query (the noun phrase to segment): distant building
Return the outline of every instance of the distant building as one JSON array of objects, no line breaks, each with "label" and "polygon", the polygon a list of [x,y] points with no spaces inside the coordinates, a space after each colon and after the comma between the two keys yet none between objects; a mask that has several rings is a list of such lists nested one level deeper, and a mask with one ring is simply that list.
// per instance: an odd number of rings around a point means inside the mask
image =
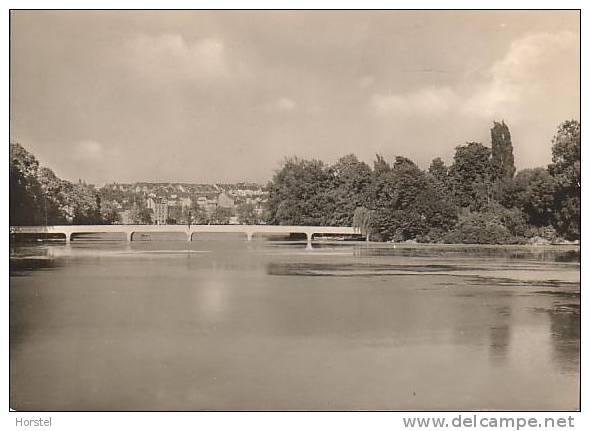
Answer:
[{"label": "distant building", "polygon": [[218,196],[217,201],[217,206],[221,207],[222,208],[234,208],[235,205],[234,200],[230,195],[225,192],[223,192]]},{"label": "distant building", "polygon": [[119,219],[119,223],[124,224],[133,224],[133,221],[131,217],[131,212],[128,208],[127,210],[119,211],[118,214]]},{"label": "distant building", "polygon": [[191,207],[192,203],[192,202],[191,198],[187,196],[188,197],[180,197],[179,202],[180,206],[184,208],[186,208]]},{"label": "distant building", "polygon": [[157,200],[154,204],[153,212],[154,210],[154,224],[159,225],[163,225],[167,223],[168,217],[168,203],[166,199],[162,198]]},{"label": "distant building", "polygon": [[153,210],[155,210],[156,202],[156,198],[150,196],[147,200],[146,203],[147,208]]},{"label": "distant building", "polygon": [[167,221],[168,221],[173,224],[178,224],[181,222],[182,216],[182,207],[180,206],[174,205],[170,205],[168,206],[168,210]]}]

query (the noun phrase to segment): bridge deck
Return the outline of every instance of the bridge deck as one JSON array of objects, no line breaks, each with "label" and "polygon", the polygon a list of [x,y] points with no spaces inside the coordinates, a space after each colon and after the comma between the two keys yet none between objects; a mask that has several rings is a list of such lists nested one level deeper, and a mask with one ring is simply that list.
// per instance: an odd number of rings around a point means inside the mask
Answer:
[{"label": "bridge deck", "polygon": [[306,234],[309,245],[314,234],[350,235],[359,234],[359,230],[352,227],[312,226],[253,225],[191,225],[189,229],[188,225],[63,225],[59,226],[16,226],[10,228],[11,234],[63,234],[68,243],[73,234],[98,233],[125,233],[130,242],[134,233],[184,233],[189,241],[194,233],[243,233],[250,240],[254,234]]}]

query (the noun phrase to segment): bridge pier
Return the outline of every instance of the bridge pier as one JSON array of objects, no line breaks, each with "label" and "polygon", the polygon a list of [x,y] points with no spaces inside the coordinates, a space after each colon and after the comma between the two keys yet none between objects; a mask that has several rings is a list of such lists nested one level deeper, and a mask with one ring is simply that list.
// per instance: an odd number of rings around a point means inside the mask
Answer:
[{"label": "bridge pier", "polygon": [[306,251],[307,250],[313,250],[312,243],[312,239],[313,233],[306,233],[307,239]]},{"label": "bridge pier", "polygon": [[249,231],[246,232],[247,237],[247,241],[250,242],[252,240],[253,232]]},{"label": "bridge pier", "polygon": [[68,232],[64,233],[65,237],[66,246],[67,244],[68,246],[71,242],[71,233],[66,233]]},{"label": "bridge pier", "polygon": [[187,242],[191,242],[192,240],[192,232],[187,232]]},{"label": "bridge pier", "polygon": [[127,242],[132,242],[133,232],[126,232],[126,236]]}]

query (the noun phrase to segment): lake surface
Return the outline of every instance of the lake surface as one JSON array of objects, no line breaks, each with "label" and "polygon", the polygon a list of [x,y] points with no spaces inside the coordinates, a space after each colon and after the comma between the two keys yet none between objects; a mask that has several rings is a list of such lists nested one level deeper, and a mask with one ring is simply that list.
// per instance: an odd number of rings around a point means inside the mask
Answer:
[{"label": "lake surface", "polygon": [[10,304],[10,404],[16,410],[513,410],[574,410],[579,408],[580,368],[580,249],[497,247],[409,247],[341,242],[314,244],[314,251],[305,251],[305,243],[251,241],[224,238],[192,241],[149,241],[125,242],[81,240],[70,244],[13,245],[11,249]]}]

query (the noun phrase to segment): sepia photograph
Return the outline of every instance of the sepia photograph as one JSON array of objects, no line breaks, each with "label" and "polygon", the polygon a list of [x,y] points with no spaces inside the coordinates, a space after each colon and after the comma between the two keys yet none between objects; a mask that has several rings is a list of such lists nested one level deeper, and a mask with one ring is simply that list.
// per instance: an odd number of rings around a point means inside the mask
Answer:
[{"label": "sepia photograph", "polygon": [[[10,412],[544,412],[581,411],[581,10],[348,10],[9,10],[9,236],[8,327],[9,408]],[[428,428],[408,415],[405,428]]]}]

